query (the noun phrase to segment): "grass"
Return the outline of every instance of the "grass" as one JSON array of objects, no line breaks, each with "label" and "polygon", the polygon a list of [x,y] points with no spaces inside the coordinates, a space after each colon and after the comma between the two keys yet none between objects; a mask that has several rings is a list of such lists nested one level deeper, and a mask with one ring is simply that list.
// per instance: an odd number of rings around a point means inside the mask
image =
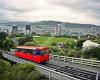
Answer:
[{"label": "grass", "polygon": [[72,38],[60,37],[49,37],[41,36],[39,37],[33,37],[33,38],[37,43],[39,46],[51,46],[51,44],[55,42],[56,43],[63,42],[64,43],[68,42],[72,42],[76,39]]}]

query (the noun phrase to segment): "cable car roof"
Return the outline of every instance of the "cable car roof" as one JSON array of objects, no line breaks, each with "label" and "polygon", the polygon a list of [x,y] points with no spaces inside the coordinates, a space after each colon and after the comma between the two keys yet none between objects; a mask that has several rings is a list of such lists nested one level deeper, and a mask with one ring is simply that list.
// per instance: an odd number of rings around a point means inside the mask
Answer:
[{"label": "cable car roof", "polygon": [[35,46],[17,46],[17,48],[26,49],[37,49],[42,50],[49,49],[47,47]]}]

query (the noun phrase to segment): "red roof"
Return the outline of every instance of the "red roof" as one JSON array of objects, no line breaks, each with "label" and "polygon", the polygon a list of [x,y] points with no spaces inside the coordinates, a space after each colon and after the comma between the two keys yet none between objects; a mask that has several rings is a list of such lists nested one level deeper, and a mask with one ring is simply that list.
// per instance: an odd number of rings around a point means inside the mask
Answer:
[{"label": "red roof", "polygon": [[49,48],[46,47],[34,46],[17,46],[17,48],[26,49],[35,49],[44,50]]}]

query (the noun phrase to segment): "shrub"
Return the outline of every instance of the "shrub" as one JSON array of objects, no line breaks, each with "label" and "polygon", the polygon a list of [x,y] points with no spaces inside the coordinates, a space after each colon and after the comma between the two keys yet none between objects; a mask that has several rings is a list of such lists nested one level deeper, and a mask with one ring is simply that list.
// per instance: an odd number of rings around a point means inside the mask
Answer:
[{"label": "shrub", "polygon": [[97,48],[98,47],[90,49],[89,50],[85,50],[84,53],[85,58],[96,58],[100,60],[100,48],[99,47]]},{"label": "shrub", "polygon": [[36,42],[27,42],[23,45],[28,46],[36,46],[37,45]]},{"label": "shrub", "polygon": [[26,63],[22,64],[16,64],[12,65],[8,62],[3,60],[0,60],[0,80],[39,80],[39,79],[41,76],[40,72],[37,70],[33,64]]}]

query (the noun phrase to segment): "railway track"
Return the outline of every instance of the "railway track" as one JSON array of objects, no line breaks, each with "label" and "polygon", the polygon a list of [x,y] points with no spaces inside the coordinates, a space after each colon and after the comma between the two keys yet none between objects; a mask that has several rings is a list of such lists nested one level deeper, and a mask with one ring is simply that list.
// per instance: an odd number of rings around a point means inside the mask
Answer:
[{"label": "railway track", "polygon": [[[52,64],[48,63],[44,64],[44,66],[47,66],[49,68],[53,69],[58,72],[65,74],[69,76],[71,76],[81,80],[96,80],[96,77],[97,73],[93,72],[80,69],[68,66],[63,67]],[[99,73],[98,80],[100,80],[100,75]]]},{"label": "railway track", "polygon": [[[83,70],[81,69],[68,66],[63,67],[52,64],[48,62],[49,63],[47,63],[43,65],[39,64],[39,65],[50,69],[56,71],[67,75],[81,80],[96,80],[97,73],[89,71]],[[100,74],[99,72],[98,79],[99,80],[100,80]],[[9,53],[8,55],[14,56],[14,55]]]}]

